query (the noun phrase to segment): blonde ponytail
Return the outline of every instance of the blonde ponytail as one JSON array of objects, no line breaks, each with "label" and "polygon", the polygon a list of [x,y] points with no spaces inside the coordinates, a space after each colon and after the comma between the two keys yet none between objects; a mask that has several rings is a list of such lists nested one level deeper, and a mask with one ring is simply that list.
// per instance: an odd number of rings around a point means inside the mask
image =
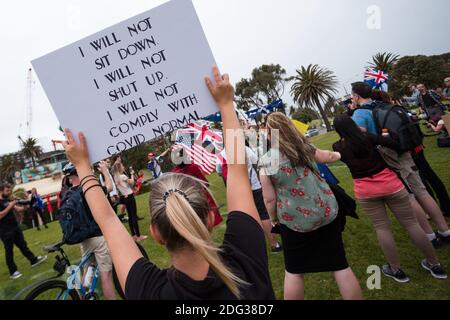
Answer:
[{"label": "blonde ponytail", "polygon": [[[175,250],[187,245],[200,254],[209,264],[212,269],[220,278],[233,294],[239,299],[242,298],[239,287],[248,283],[236,276],[221,260],[219,254],[220,249],[214,244],[210,233],[206,225],[209,209],[205,193],[205,189],[200,181],[191,177],[180,174],[171,174],[159,178],[152,186],[151,200],[152,214],[152,221],[165,239],[169,250]],[[185,186],[184,190],[181,186]]]}]

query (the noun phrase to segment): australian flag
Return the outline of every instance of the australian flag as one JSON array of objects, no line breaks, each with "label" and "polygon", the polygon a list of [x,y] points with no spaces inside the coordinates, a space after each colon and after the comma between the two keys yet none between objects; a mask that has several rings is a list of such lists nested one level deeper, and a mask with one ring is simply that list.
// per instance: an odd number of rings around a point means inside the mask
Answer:
[{"label": "australian flag", "polygon": [[380,89],[384,91],[387,91],[387,83],[389,79],[389,75],[383,71],[370,67],[366,67],[364,74],[364,82],[368,83],[373,89]]}]

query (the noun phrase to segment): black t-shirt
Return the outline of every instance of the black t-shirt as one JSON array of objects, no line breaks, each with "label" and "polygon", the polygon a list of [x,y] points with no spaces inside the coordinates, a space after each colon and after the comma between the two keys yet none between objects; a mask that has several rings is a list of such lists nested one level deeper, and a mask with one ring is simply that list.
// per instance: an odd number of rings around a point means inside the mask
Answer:
[{"label": "black t-shirt", "polygon": [[424,103],[427,108],[432,107],[436,105],[437,105],[436,101],[432,98],[429,92],[428,92],[424,95],[422,95],[422,98]]},{"label": "black t-shirt", "polygon": [[[14,211],[14,209],[11,209],[8,214],[1,219],[0,220],[0,233],[8,231],[18,226],[18,225]],[[7,199],[0,199],[0,211],[1,211],[5,210],[8,206],[10,201]]]},{"label": "black t-shirt", "polygon": [[[241,288],[242,299],[265,300],[274,300],[275,298],[268,269],[268,260],[264,234],[260,225],[250,216],[241,212],[231,212],[228,217],[226,230],[220,254],[223,262],[239,277],[250,284]],[[131,268],[127,277],[125,291],[127,299],[134,300],[144,299],[149,300],[232,300],[236,298],[217,275],[210,269],[206,279],[199,281],[193,280],[183,273],[173,268],[161,270],[145,258],[140,258]]]}]

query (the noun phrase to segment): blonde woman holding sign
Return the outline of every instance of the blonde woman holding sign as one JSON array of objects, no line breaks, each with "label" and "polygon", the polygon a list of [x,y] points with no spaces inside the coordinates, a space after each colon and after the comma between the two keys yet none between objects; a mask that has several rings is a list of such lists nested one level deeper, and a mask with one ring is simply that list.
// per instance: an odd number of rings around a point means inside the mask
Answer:
[{"label": "blonde woman holding sign", "polygon": [[[80,144],[76,143],[70,131],[66,130],[67,140],[64,145],[68,157],[76,166],[81,178],[89,180],[83,186],[83,191],[94,217],[101,229],[109,247],[120,283],[128,299],[275,299],[268,270],[268,261],[263,230],[259,216],[253,200],[246,164],[237,164],[237,161],[230,161],[227,189],[227,203],[229,214],[223,243],[219,248],[214,244],[210,232],[213,225],[213,212],[210,208],[205,194],[207,190],[202,182],[192,177],[181,174],[167,174],[153,182],[150,200],[151,230],[154,239],[160,244],[166,247],[171,257],[172,268],[162,270],[144,258],[135,243],[113,211],[95,178],[89,176],[91,172],[88,155],[86,138],[80,133]],[[237,151],[245,152],[244,138],[233,106],[234,90],[227,75],[220,76],[218,69],[214,67],[214,81],[207,78],[206,83],[221,112],[225,130],[235,130],[241,138],[241,145],[234,144],[225,139],[229,159],[237,160]]]}]

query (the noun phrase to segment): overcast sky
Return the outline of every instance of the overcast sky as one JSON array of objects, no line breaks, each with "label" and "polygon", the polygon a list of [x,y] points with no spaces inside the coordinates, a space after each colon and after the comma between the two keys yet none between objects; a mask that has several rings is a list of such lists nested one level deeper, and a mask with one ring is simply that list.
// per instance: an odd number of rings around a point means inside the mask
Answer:
[{"label": "overcast sky", "polygon": [[[450,51],[450,43],[448,34],[449,0],[220,0],[193,0],[210,45],[220,68],[230,73],[233,83],[249,76],[253,68],[263,64],[280,63],[291,76],[302,65],[316,63],[332,70],[338,76],[340,93],[344,93],[344,86],[348,89],[350,82],[362,79],[363,68],[374,53],[386,51],[394,52],[401,55],[438,54]],[[134,0],[130,1],[108,0],[3,0],[0,12],[0,77],[1,99],[0,154],[18,151],[18,134],[26,136],[26,76],[31,60],[165,2],[161,0]],[[63,138],[58,129],[59,123],[35,75],[36,82],[32,94],[32,136],[37,137],[45,150],[51,150],[51,138]],[[292,105],[292,100],[286,94],[286,101]]]}]

